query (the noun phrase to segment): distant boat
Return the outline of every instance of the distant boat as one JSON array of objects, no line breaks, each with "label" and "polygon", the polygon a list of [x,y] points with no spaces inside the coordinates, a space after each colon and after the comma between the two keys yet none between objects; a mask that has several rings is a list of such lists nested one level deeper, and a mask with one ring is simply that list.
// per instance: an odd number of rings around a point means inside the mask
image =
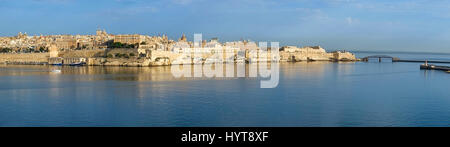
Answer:
[{"label": "distant boat", "polygon": [[53,70],[50,72],[55,73],[61,73],[61,70]]},{"label": "distant boat", "polygon": [[49,65],[58,66],[62,66],[64,64],[60,63],[54,63],[56,64],[51,64]]},{"label": "distant boat", "polygon": [[72,63],[68,65],[70,66],[82,66],[86,63],[78,62],[76,63]]},{"label": "distant boat", "polygon": [[236,58],[236,63],[241,64],[247,63],[246,62],[245,58],[238,58],[237,60]]},{"label": "distant boat", "polygon": [[193,64],[203,64],[203,58],[199,57],[197,57],[193,59]]}]

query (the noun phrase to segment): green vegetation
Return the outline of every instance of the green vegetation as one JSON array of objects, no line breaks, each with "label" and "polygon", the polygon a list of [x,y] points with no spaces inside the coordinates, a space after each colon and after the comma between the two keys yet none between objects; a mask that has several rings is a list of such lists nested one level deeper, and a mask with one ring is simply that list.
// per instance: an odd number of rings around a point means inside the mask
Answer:
[{"label": "green vegetation", "polygon": [[[134,53],[126,54],[127,53],[120,54],[122,53],[117,53],[113,56],[116,58],[128,58],[136,56],[135,55]],[[108,54],[107,58],[108,56],[108,58],[112,58],[112,54]]]},{"label": "green vegetation", "polygon": [[1,48],[0,51],[0,53],[7,53],[12,52],[12,49],[10,48]]},{"label": "green vegetation", "polygon": [[107,57],[108,58],[113,58],[113,55],[112,54],[108,54]]},{"label": "green vegetation", "polygon": [[48,49],[44,47],[41,46],[39,49],[40,52],[48,52]]},{"label": "green vegetation", "polygon": [[132,44],[126,44],[125,42],[125,44],[118,42],[116,42],[111,44],[110,43],[109,48],[134,48],[138,45]]},{"label": "green vegetation", "polygon": [[118,53],[116,53],[115,56],[117,58],[121,58],[122,54]]}]

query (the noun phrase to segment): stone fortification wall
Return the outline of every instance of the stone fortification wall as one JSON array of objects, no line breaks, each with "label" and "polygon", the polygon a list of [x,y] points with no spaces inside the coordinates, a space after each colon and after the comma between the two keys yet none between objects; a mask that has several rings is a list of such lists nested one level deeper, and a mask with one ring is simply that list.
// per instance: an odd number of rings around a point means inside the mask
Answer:
[{"label": "stone fortification wall", "polygon": [[139,55],[138,50],[139,49],[133,49],[135,48],[130,49],[124,48],[118,48],[116,49],[107,49],[105,55],[113,56],[114,58],[116,55],[117,54],[125,54],[127,55],[134,54],[136,58]]},{"label": "stone fortification wall", "polygon": [[331,60],[332,57],[333,59],[333,55],[325,52],[283,52],[285,51],[280,52],[281,61],[305,61],[310,60],[323,61],[327,61]]},{"label": "stone fortification wall", "polygon": [[283,46],[284,50],[280,52],[281,61],[294,61],[292,62],[299,61],[309,61],[307,60],[322,61],[349,60],[353,61],[357,60],[354,54],[348,52],[344,52],[336,51],[338,52],[327,53],[326,50],[318,46],[319,47],[309,47],[299,48],[291,46],[287,46],[289,47],[284,47]]},{"label": "stone fortification wall", "polygon": [[68,58],[87,58],[100,57],[104,57],[105,55],[105,51],[107,50],[101,49],[95,49],[93,50],[77,50],[65,51],[59,52],[59,57]]},{"label": "stone fortification wall", "polygon": [[350,60],[354,61],[357,60],[354,54],[349,52],[333,52],[335,53],[331,53],[329,54],[333,54],[333,58],[336,60]]},{"label": "stone fortification wall", "polygon": [[168,57],[170,61],[174,61],[179,57],[183,55],[179,53],[175,53],[170,51],[163,51],[153,50],[155,51],[151,51],[151,58],[153,62],[156,58],[163,57]]},{"label": "stone fortification wall", "polygon": [[34,63],[42,62],[40,63],[48,62],[49,54],[50,53],[0,53],[0,63],[33,63],[36,62]]}]

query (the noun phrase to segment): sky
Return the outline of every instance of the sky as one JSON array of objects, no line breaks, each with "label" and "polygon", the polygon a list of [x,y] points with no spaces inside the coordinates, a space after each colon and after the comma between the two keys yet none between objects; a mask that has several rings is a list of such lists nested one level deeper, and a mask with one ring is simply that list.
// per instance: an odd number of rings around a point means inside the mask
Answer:
[{"label": "sky", "polygon": [[184,32],[191,41],[195,33],[202,33],[205,40],[216,37],[221,41],[245,40],[274,42],[280,42],[280,46],[289,45],[302,46],[319,45],[328,50],[379,51],[450,52],[450,0],[321,0],[0,0],[0,36],[13,36],[20,32],[26,32],[30,35],[69,34],[94,34],[98,28],[105,29],[108,33],[117,34],[136,34],[151,35],[166,34],[172,39],[178,39]]}]

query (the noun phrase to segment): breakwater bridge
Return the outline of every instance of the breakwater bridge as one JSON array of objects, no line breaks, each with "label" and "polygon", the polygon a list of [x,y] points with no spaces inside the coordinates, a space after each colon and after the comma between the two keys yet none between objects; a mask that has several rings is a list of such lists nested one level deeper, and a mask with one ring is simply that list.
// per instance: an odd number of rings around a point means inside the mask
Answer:
[{"label": "breakwater bridge", "polygon": [[371,59],[376,59],[379,61],[377,62],[382,62],[382,59],[391,59],[392,61],[393,62],[399,60],[398,58],[386,55],[371,55],[373,56],[368,56],[361,59],[363,61],[368,62],[370,58]]},{"label": "breakwater bridge", "polygon": [[426,63],[424,62],[431,63],[443,63],[450,64],[450,61],[446,61],[430,60],[404,60],[399,58],[386,55],[371,55],[373,56],[368,56],[361,59],[361,61],[367,62],[371,59],[379,60],[377,61],[382,63],[383,59],[391,59],[393,63],[394,62],[409,62]]},{"label": "breakwater bridge", "polygon": [[425,63],[421,65],[420,64],[420,69],[427,70],[440,70],[445,71],[448,73],[450,73],[450,66],[439,66],[427,63],[441,63],[450,64],[450,61],[439,61],[421,60],[403,60],[395,57],[384,55],[375,55],[371,56],[368,56],[361,59],[361,61],[367,62],[371,59],[375,59],[379,61],[377,62],[382,62],[383,59],[391,59],[392,62],[410,62]]}]

